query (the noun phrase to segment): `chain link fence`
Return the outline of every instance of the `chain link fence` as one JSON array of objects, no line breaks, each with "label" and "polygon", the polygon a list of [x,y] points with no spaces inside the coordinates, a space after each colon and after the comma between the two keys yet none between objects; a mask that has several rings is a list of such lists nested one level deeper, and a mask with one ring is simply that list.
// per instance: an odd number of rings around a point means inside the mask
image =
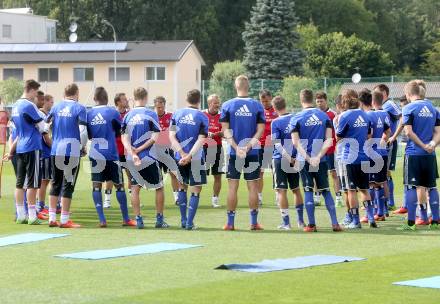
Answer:
[{"label": "chain link fence", "polygon": [[[378,84],[383,83],[389,86],[391,98],[396,99],[404,95],[404,85],[409,81],[415,79],[422,79],[426,82],[427,88],[427,96],[438,107],[440,107],[440,76],[386,76],[380,77],[363,78],[360,83],[354,84],[350,78],[317,78],[295,77],[289,77],[283,80],[254,79],[250,80],[250,97],[257,98],[259,93],[262,89],[268,89],[274,96],[279,94],[286,98],[290,108],[296,108],[300,107],[299,100],[299,93],[301,89],[308,88],[317,91],[323,91],[327,93],[331,105],[335,97],[344,89],[352,89],[359,91],[365,88],[371,89]],[[233,81],[215,82],[207,80],[202,82],[202,107],[207,108],[207,99],[210,94],[218,94],[223,102],[236,96]]]}]

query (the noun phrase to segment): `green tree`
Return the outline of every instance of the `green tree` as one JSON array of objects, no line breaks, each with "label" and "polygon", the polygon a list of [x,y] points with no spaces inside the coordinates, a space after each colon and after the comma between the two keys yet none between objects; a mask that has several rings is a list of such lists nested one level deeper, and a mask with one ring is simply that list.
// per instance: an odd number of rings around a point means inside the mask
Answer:
[{"label": "green tree", "polygon": [[422,70],[428,75],[439,75],[440,73],[440,42],[434,44],[433,48],[427,52],[425,53],[426,61],[422,66]]},{"label": "green tree", "polygon": [[274,79],[281,79],[286,76],[298,74],[302,74],[302,60],[303,54],[297,47],[299,36],[295,31],[297,19],[295,15],[294,2],[287,0],[257,0],[256,5],[252,8],[250,22],[246,23],[246,29],[243,33],[243,39],[245,43],[245,47],[244,64],[251,78]]},{"label": "green tree", "polygon": [[209,88],[209,94],[217,94],[223,102],[224,101],[233,98],[236,94],[234,86],[234,82],[236,77],[247,72],[241,61],[226,61],[215,64],[213,72],[210,79]]},{"label": "green tree", "polygon": [[317,75],[329,77],[349,77],[359,68],[360,73],[365,77],[369,77],[387,75],[391,74],[393,70],[393,63],[390,58],[389,54],[385,53],[380,46],[372,42],[368,42],[358,38],[354,35],[346,37],[341,33],[329,33],[321,36],[315,41],[313,41],[307,49],[307,62],[313,72]]},{"label": "green tree", "polygon": [[317,82],[312,78],[293,76],[288,76],[283,81],[283,86],[281,92],[277,92],[283,96],[290,107],[297,109],[301,108],[301,102],[300,104],[299,94],[302,89],[306,88],[314,90],[318,88]]},{"label": "green tree", "polygon": [[2,103],[6,104],[10,104],[15,102],[22,95],[23,91],[23,82],[18,80],[14,78],[8,78],[8,79],[0,82],[0,95]]}]

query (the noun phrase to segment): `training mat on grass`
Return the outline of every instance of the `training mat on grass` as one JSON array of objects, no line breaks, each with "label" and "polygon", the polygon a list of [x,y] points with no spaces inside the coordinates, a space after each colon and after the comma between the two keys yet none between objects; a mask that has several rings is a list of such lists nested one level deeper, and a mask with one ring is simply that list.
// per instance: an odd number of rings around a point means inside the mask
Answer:
[{"label": "training mat on grass", "polygon": [[0,237],[0,247],[12,245],[28,243],[41,241],[56,238],[68,236],[70,234],[62,234],[40,233],[24,233],[22,234],[18,234],[4,237]]},{"label": "training mat on grass", "polygon": [[425,278],[414,280],[405,281],[399,282],[394,282],[393,285],[410,286],[414,287],[431,288],[435,288],[440,289],[440,276],[435,276],[433,277]]},{"label": "training mat on grass", "polygon": [[300,269],[314,266],[325,265],[347,262],[365,260],[365,258],[351,257],[336,256],[326,255],[315,255],[311,256],[307,256],[292,258],[284,259],[264,260],[260,262],[255,263],[241,264],[225,264],[218,267],[215,269],[221,269],[255,273],[260,272],[267,272],[287,270],[296,269]]},{"label": "training mat on grass", "polygon": [[122,257],[138,255],[145,254],[151,254],[168,251],[172,251],[192,248],[201,247],[203,245],[182,244],[176,243],[154,243],[150,244],[135,246],[118,248],[110,249],[89,251],[83,252],[55,255],[55,257],[68,258],[75,259],[96,260]]}]

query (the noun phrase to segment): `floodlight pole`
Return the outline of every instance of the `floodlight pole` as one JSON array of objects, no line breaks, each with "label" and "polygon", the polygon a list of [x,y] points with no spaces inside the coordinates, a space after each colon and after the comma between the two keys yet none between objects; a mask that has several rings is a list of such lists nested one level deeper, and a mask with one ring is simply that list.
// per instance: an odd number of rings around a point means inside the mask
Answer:
[{"label": "floodlight pole", "polygon": [[117,48],[116,50],[117,43],[117,39],[116,32],[114,27],[108,20],[104,19],[103,22],[105,24],[110,27],[113,31],[114,45],[114,77],[115,87],[117,84]]}]

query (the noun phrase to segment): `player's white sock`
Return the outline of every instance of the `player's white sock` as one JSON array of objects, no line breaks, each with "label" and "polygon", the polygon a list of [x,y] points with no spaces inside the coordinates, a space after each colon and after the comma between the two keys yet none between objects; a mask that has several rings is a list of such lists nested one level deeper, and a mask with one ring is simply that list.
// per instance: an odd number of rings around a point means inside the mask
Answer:
[{"label": "player's white sock", "polygon": [[29,221],[31,222],[36,220],[37,216],[36,212],[36,208],[35,205],[29,205],[28,212]]},{"label": "player's white sock", "polygon": [[66,224],[69,220],[70,215],[69,212],[62,211],[64,212],[61,213],[60,222],[62,224]]},{"label": "player's white sock", "polygon": [[263,200],[263,196],[262,193],[258,193],[258,200],[261,201]]},{"label": "player's white sock", "polygon": [[177,201],[178,199],[178,191],[174,191],[173,193],[174,197],[174,201]]},{"label": "player's white sock", "polygon": [[24,205],[16,205],[17,216],[17,220],[24,220],[26,216],[25,211]]},{"label": "player's white sock", "polygon": [[56,208],[49,208],[49,222],[55,222],[56,220]]},{"label": "player's white sock", "polygon": [[212,203],[214,204],[218,204],[219,199],[218,196],[212,196]]},{"label": "player's white sock", "polygon": [[280,209],[280,212],[283,219],[284,217],[289,216],[289,209]]},{"label": "player's white sock", "polygon": [[111,202],[109,201],[111,201],[112,193],[111,192],[109,193],[108,194],[106,190],[105,197],[105,201]]}]

